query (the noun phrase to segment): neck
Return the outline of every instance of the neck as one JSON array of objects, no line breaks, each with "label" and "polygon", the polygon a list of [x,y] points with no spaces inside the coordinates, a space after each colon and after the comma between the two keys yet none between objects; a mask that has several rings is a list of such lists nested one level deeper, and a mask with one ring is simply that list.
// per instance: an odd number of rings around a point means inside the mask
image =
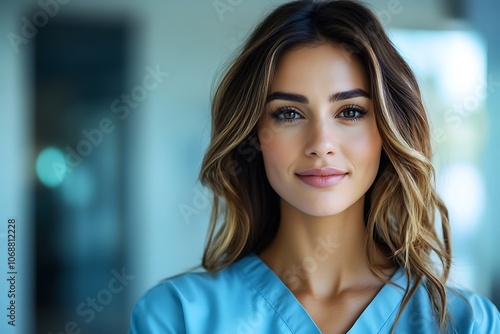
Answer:
[{"label": "neck", "polygon": [[307,293],[318,296],[329,296],[360,286],[364,286],[373,280],[374,276],[370,270],[366,257],[366,232],[363,215],[363,198],[347,210],[337,215],[328,217],[314,217],[299,211],[284,201],[281,204],[281,221],[277,234],[272,243],[260,255],[262,259],[283,281],[293,293]]}]

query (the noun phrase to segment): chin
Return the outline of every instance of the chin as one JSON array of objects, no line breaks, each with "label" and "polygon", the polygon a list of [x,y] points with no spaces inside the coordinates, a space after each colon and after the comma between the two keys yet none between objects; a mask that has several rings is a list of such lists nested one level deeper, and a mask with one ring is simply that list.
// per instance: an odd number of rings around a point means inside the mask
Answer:
[{"label": "chin", "polygon": [[346,211],[347,207],[338,207],[338,205],[333,205],[329,206],[327,205],[324,205],[320,206],[298,207],[297,209],[308,216],[320,218],[331,217],[336,216]]},{"label": "chin", "polygon": [[332,217],[347,214],[357,216],[358,211],[363,209],[364,197],[362,197],[357,200],[350,200],[346,198],[326,198],[316,197],[315,200],[308,198],[306,199],[302,198],[302,201],[288,202],[284,201],[286,205],[301,213],[298,214],[303,214],[312,217],[321,218]]}]

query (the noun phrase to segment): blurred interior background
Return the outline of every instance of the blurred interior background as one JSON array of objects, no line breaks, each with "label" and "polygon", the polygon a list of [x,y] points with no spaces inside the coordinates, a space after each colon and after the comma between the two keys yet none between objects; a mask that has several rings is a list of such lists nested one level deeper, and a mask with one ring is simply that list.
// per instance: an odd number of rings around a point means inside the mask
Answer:
[{"label": "blurred interior background", "polygon": [[[0,333],[125,333],[128,328],[130,311],[139,296],[162,279],[190,268],[200,262],[210,210],[210,196],[196,180],[210,131],[210,98],[215,80],[260,17],[284,1],[262,0],[171,1],[95,0],[0,0],[0,290],[1,310],[7,308],[7,219],[16,219],[16,327],[9,326],[1,313]],[[368,0],[417,74],[432,123],[438,189],[450,209],[455,263],[451,282],[481,292],[500,306],[500,258],[498,254],[500,187],[500,41],[498,37],[500,4],[497,0]]]}]

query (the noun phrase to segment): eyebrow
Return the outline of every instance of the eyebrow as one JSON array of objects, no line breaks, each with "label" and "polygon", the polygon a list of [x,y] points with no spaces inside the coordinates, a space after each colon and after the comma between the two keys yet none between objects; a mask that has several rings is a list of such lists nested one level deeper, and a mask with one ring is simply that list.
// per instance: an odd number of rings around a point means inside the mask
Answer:
[{"label": "eyebrow", "polygon": [[[298,94],[282,92],[277,91],[273,93],[268,96],[266,102],[268,103],[274,100],[283,100],[295,102],[304,104],[308,104],[309,102],[306,96]],[[329,102],[333,103],[339,101],[353,98],[358,97],[363,97],[370,98],[370,94],[366,91],[362,89],[353,89],[351,90],[338,92],[333,94],[329,98]]]}]

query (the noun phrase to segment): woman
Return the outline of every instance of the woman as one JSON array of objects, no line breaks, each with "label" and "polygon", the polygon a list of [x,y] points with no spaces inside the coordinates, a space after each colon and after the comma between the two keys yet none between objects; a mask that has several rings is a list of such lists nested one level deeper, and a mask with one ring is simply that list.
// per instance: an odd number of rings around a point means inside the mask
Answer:
[{"label": "woman", "polygon": [[[483,296],[445,287],[451,264],[449,222],[446,208],[434,189],[428,122],[414,75],[390,42],[379,22],[367,8],[354,1],[296,1],[282,5],[265,18],[255,30],[219,85],[212,104],[212,138],[203,162],[200,178],[215,194],[208,240],[202,263],[207,272],[186,274],[165,281],[148,292],[138,303],[132,316],[131,333],[449,333],[500,333],[500,316],[494,305]],[[435,230],[436,212],[440,218],[442,237]]]}]

